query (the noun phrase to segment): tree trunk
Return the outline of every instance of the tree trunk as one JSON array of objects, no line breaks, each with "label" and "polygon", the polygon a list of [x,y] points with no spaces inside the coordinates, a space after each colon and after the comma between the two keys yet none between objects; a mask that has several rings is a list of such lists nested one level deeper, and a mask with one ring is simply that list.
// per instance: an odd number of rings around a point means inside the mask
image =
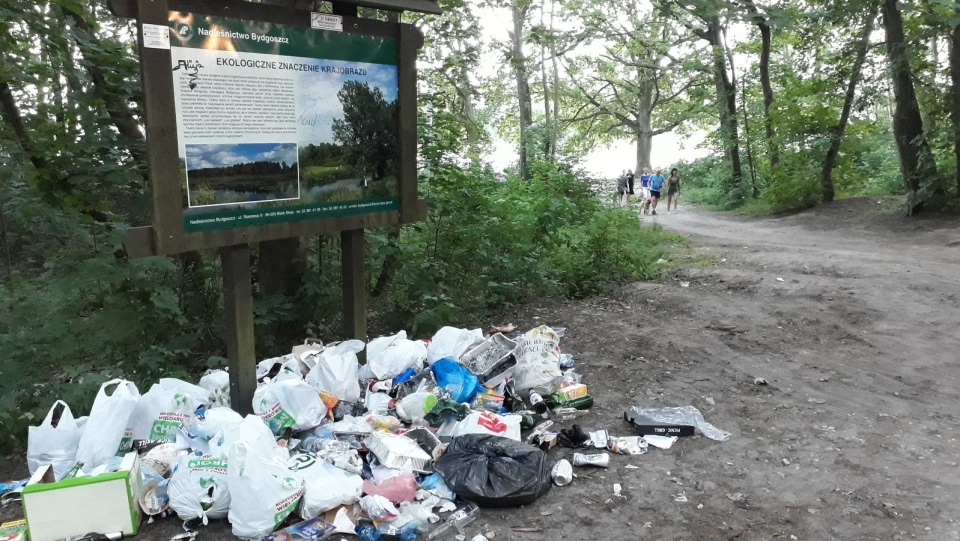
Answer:
[{"label": "tree trunk", "polygon": [[931,181],[937,176],[936,166],[924,131],[922,118],[913,83],[902,19],[897,0],[883,0],[883,20],[886,36],[887,52],[895,101],[895,107],[893,117],[893,131],[898,150],[901,171],[905,185],[909,193],[907,214],[912,214],[921,210],[922,204],[918,192],[923,181]]},{"label": "tree trunk", "polygon": [[91,76],[93,94],[103,102],[110,119],[120,134],[129,139],[128,149],[135,162],[145,166],[145,136],[127,100],[123,97],[126,91],[109,82],[107,75],[110,64],[104,60],[96,41],[96,33],[83,14],[64,7],[64,15],[74,26],[74,40],[82,58],[83,65]]},{"label": "tree trunk", "polygon": [[[547,73],[546,60],[547,48],[546,44],[541,42],[540,45],[540,65],[544,114],[544,129],[542,134],[543,154],[544,160],[549,160],[551,156],[550,139],[551,125],[551,104],[548,78]],[[540,12],[540,27],[545,28],[545,11],[541,5]]]},{"label": "tree trunk", "polygon": [[753,157],[749,119],[747,108],[745,82],[741,82],[741,108],[743,115],[745,139],[748,166],[750,169],[752,196],[756,200],[759,196],[760,192],[757,182],[756,169]]},{"label": "tree trunk", "polygon": [[634,131],[637,138],[636,166],[635,173],[639,174],[644,170],[652,169],[651,158],[653,132],[652,128],[653,92],[654,81],[647,76],[640,80],[640,91],[638,95],[637,111],[635,116],[636,122]]},{"label": "tree trunk", "polygon": [[0,203],[0,247],[2,247],[5,271],[5,277],[8,284],[12,283],[12,261],[11,252],[7,236],[7,225],[5,213],[3,211],[3,205]]},{"label": "tree trunk", "polygon": [[[955,23],[950,36],[950,48],[949,55],[951,83],[951,116],[954,133],[954,149],[956,164],[956,176],[955,181],[957,189],[957,197],[960,198],[960,23]],[[955,6],[955,17],[960,19],[960,2]]]},{"label": "tree trunk", "polygon": [[474,92],[470,82],[466,63],[460,62],[456,70],[456,80],[451,79],[451,84],[453,85],[463,104],[461,117],[465,126],[467,141],[467,153],[473,159],[479,158],[479,150],[477,146],[481,139],[481,127],[476,116],[475,106],[473,98]]},{"label": "tree trunk", "polygon": [[511,63],[514,71],[516,82],[519,113],[519,129],[520,133],[519,156],[519,174],[522,179],[530,179],[528,156],[530,128],[532,124],[532,110],[531,97],[526,66],[526,60],[522,52],[523,38],[523,27],[527,8],[514,4],[512,8],[513,29],[510,33],[512,45]]},{"label": "tree trunk", "polygon": [[771,171],[778,164],[780,157],[773,122],[770,111],[775,98],[770,81],[769,67],[771,43],[771,30],[766,21],[757,24],[761,34],[761,53],[759,67],[760,78],[763,94],[764,118]]},{"label": "tree trunk", "polygon": [[46,159],[38,150],[24,122],[7,81],[0,80],[0,115],[11,128],[26,156],[34,166],[40,178],[46,178],[50,173],[49,163]]},{"label": "tree trunk", "polygon": [[636,169],[637,177],[644,170],[650,171],[652,169],[651,162],[652,139],[652,135],[649,130],[644,131],[638,129],[636,132],[637,141],[636,150]]},{"label": "tree trunk", "polygon": [[721,34],[722,26],[718,16],[712,16],[707,19],[708,24],[707,37],[712,49],[716,90],[719,108],[720,130],[727,162],[731,169],[731,188],[735,190],[739,188],[742,177],[742,167],[738,142],[739,138],[736,105],[736,90],[731,81],[726,68],[726,55]]},{"label": "tree trunk", "polygon": [[850,114],[855,95],[855,91],[861,76],[862,69],[869,46],[870,34],[872,33],[876,14],[875,9],[871,9],[865,21],[863,33],[857,45],[856,55],[847,87],[839,122],[831,138],[831,143],[825,158],[821,175],[822,197],[823,202],[832,202],[836,196],[832,180],[832,172]]},{"label": "tree trunk", "polygon": [[774,101],[774,93],[770,82],[769,67],[772,33],[766,17],[761,14],[752,0],[747,0],[745,4],[750,12],[754,23],[760,32],[761,40],[761,50],[759,64],[759,73],[763,96],[765,129],[771,172],[779,161],[779,148],[775,141],[775,131],[770,111],[772,105]]},{"label": "tree trunk", "polygon": [[554,32],[554,24],[555,0],[551,0],[551,4],[549,34],[551,36],[550,43],[550,51],[552,62],[553,106],[553,119],[554,123],[549,134],[551,141],[551,150],[553,154],[550,159],[555,159],[557,150],[559,135],[559,106],[560,96],[559,73],[556,43]]}]

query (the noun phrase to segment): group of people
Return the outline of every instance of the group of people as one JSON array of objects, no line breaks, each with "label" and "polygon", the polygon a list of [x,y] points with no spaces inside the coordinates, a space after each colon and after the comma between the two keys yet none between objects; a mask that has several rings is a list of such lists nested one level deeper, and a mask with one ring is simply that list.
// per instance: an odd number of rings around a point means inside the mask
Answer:
[{"label": "group of people", "polygon": [[[657,215],[657,208],[665,187],[667,194],[667,213],[671,213],[671,204],[674,212],[678,210],[679,199],[681,195],[681,179],[677,168],[673,168],[666,180],[662,174],[662,169],[657,169],[655,174],[650,175],[645,168],[640,176],[640,192],[639,197],[642,213],[647,214]],[[625,170],[619,178],[617,186],[618,204],[630,204],[630,197],[635,194],[635,176],[632,170]]]}]

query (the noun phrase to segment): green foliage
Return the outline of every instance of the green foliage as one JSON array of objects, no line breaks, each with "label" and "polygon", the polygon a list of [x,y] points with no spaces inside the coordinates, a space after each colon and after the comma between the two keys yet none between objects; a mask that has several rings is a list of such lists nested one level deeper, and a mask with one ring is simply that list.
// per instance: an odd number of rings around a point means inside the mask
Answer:
[{"label": "green foliage", "polygon": [[680,162],[675,165],[679,170],[683,180],[683,197],[686,202],[711,205],[721,210],[733,209],[742,204],[749,196],[746,189],[749,179],[744,179],[740,191],[730,191],[730,172],[728,167],[721,157],[710,156],[690,162]]},{"label": "green foliage", "polygon": [[446,324],[475,324],[496,313],[535,296],[580,296],[606,291],[610,286],[631,279],[655,277],[655,261],[661,257],[664,234],[640,228],[636,217],[628,212],[606,208],[589,188],[589,180],[562,164],[532,163],[533,180],[525,181],[513,177],[501,179],[488,168],[477,166],[463,168],[444,162],[433,164],[421,184],[432,208],[427,222],[403,229],[396,248],[397,270],[391,289],[378,309],[388,328],[408,328],[421,335]]},{"label": "green foliage", "polygon": [[[66,399],[79,415],[87,410],[100,383],[113,376],[123,376],[145,386],[162,377],[187,377],[201,370],[200,353],[214,351],[221,338],[211,331],[218,319],[219,285],[214,272],[199,268],[190,279],[172,259],[158,257],[129,261],[115,257],[120,232],[103,232],[99,250],[85,245],[47,255],[42,272],[34,276],[22,276],[0,288],[0,308],[6,316],[0,326],[0,401],[6,406],[0,414],[0,429],[7,438],[0,441],[0,450],[5,451],[25,434],[25,427],[40,416],[58,398]],[[88,232],[102,226],[89,226]]]}]

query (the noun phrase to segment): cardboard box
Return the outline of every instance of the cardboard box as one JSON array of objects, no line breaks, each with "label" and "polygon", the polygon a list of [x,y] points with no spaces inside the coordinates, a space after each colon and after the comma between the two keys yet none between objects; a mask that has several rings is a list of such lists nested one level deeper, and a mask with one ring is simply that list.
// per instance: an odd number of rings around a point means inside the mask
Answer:
[{"label": "cardboard box", "polygon": [[23,490],[23,507],[31,541],[55,541],[92,532],[107,534],[121,532],[125,537],[137,534],[142,515],[137,501],[141,488],[141,465],[136,451],[125,454],[118,471],[99,475],[65,479],[55,483],[52,467],[48,465],[38,468]]},{"label": "cardboard box", "polygon": [[560,388],[557,394],[563,397],[563,401],[571,400],[582,397],[587,395],[587,386],[583,384],[575,384]]},{"label": "cardboard box", "polygon": [[26,520],[17,520],[15,521],[5,522],[0,527],[0,541],[23,541],[26,539],[27,531]]},{"label": "cardboard box", "polygon": [[334,526],[318,518],[314,518],[290,526],[267,536],[263,538],[263,541],[320,541],[330,536],[334,530]]},{"label": "cardboard box", "polygon": [[624,412],[624,419],[635,426],[639,435],[680,436],[694,436],[694,427],[689,425],[683,425],[657,422],[633,411]]}]

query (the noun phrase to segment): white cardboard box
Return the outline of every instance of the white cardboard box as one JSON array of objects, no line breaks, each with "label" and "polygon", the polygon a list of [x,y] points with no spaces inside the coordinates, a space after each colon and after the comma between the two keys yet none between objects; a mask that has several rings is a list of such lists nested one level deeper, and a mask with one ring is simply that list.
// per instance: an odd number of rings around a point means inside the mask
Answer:
[{"label": "white cardboard box", "polygon": [[23,490],[22,496],[24,512],[32,541],[56,541],[93,532],[105,534],[120,532],[125,536],[131,536],[137,533],[142,514],[137,500],[141,489],[140,461],[136,451],[125,454],[118,471],[100,475],[66,479],[55,483],[52,469],[49,465],[38,468]]}]

